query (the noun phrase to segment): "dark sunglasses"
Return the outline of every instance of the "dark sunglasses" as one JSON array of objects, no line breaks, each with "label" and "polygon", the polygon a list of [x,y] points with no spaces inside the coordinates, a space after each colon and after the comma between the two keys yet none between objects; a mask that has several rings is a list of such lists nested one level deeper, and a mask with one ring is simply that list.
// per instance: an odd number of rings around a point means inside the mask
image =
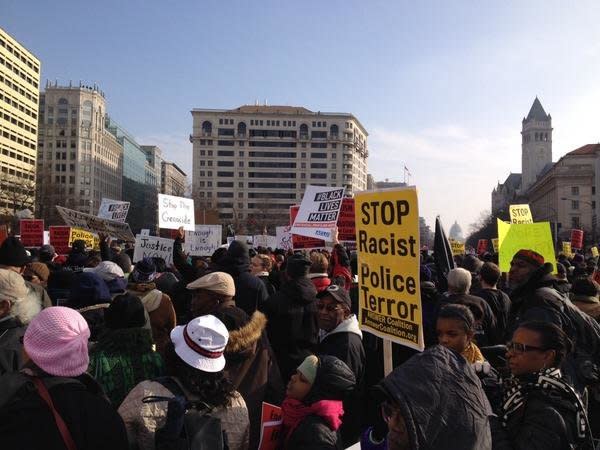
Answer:
[{"label": "dark sunglasses", "polygon": [[526,352],[533,351],[546,351],[546,349],[541,347],[528,345],[520,343],[515,342],[511,342],[506,345],[508,351],[519,354]]}]

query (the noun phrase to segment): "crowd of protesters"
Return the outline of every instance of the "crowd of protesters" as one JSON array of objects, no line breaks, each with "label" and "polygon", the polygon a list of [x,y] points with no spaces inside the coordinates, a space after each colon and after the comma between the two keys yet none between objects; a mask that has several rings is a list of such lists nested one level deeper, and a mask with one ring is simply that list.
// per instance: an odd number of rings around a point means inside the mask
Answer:
[{"label": "crowd of protesters", "polygon": [[420,276],[425,352],[394,345],[392,351],[394,371],[384,377],[382,339],[361,331],[358,320],[356,255],[337,243],[329,250],[298,252],[249,247],[237,240],[206,258],[190,257],[183,251],[184,232],[180,229],[175,240],[172,267],[159,258],[145,258],[132,265],[132,249],[100,235],[100,251],[86,250],[84,241],[75,241],[69,255],[57,255],[51,245],[26,250],[16,237],[8,237],[0,247],[0,432],[2,449],[257,449],[261,438],[261,405],[265,402],[282,407],[282,425],[278,449],[344,449],[360,441],[362,449],[520,449],[594,449],[593,433],[600,433],[600,286],[594,280],[598,258],[560,255],[556,268],[533,250],[522,249],[513,256],[509,273],[501,273],[494,255],[455,256],[455,268],[444,272],[429,251],[422,251]]}]

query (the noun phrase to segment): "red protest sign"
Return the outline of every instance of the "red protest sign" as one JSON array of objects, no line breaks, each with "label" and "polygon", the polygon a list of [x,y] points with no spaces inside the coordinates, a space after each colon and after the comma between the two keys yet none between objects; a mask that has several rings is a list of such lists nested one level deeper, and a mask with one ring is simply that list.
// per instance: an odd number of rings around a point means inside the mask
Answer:
[{"label": "red protest sign", "polygon": [[44,220],[40,219],[21,219],[20,222],[20,239],[22,243],[25,247],[38,247],[43,246]]},{"label": "red protest sign", "polygon": [[70,249],[69,242],[71,232],[71,228],[68,226],[50,226],[49,229],[50,244],[54,247],[57,254],[65,254],[69,253]]},{"label": "red protest sign", "polygon": [[582,249],[583,247],[583,237],[584,235],[583,230],[576,229],[572,229],[571,232],[571,247],[574,249]]},{"label": "red protest sign", "polygon": [[480,255],[486,253],[488,246],[488,240],[486,239],[479,239],[478,241],[477,250],[477,254]]},{"label": "red protest sign", "polygon": [[276,450],[279,446],[281,438],[282,420],[282,411],[280,407],[264,402],[262,403],[261,422],[261,433],[260,437],[259,450]]},{"label": "red protest sign", "polygon": [[0,246],[8,236],[8,232],[7,227],[6,225],[0,225]]},{"label": "red protest sign", "polygon": [[[325,247],[325,241],[309,237],[293,234],[292,237],[292,245],[294,250],[312,249]],[[295,219],[298,213],[300,207],[299,205],[295,205],[290,207],[290,226],[293,225]]]},{"label": "red protest sign", "polygon": [[338,240],[341,242],[356,242],[355,213],[355,203],[353,198],[347,197],[343,199],[341,208],[337,223],[338,231]]}]

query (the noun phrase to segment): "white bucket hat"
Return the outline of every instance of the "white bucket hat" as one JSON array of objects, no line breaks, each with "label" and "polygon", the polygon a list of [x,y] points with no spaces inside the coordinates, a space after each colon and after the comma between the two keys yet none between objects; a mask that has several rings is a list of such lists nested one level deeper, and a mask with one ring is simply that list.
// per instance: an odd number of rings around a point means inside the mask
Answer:
[{"label": "white bucket hat", "polygon": [[225,325],[218,319],[211,315],[204,315],[191,320],[186,326],[178,326],[171,331],[170,338],[174,345],[176,354],[185,362],[192,367],[205,372],[218,372],[224,369],[225,365],[225,359],[223,354],[229,338],[229,334]]}]

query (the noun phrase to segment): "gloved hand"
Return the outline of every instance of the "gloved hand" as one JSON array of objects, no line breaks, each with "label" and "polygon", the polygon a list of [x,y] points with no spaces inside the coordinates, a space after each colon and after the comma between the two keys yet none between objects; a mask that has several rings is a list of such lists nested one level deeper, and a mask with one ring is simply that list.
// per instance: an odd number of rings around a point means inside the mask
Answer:
[{"label": "gloved hand", "polygon": [[491,365],[486,361],[482,361],[484,362],[476,362],[473,364],[473,368],[474,368],[477,374],[481,375],[481,374],[485,375],[489,375],[491,370]]}]

